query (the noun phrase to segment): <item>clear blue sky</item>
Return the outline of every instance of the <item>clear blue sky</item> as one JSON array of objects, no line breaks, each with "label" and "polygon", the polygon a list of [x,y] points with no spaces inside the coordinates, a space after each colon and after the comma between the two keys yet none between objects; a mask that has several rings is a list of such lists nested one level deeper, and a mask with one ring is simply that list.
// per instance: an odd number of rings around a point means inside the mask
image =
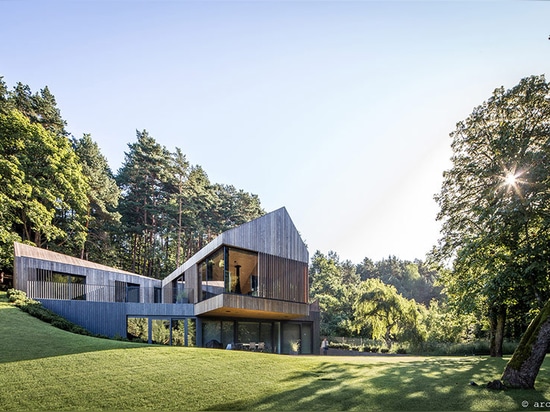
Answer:
[{"label": "clear blue sky", "polygon": [[37,91],[46,85],[53,92],[70,131],[76,138],[90,132],[115,172],[121,166],[128,143],[135,141],[135,130],[146,130],[160,143],[172,151],[179,146],[192,164],[202,165],[213,182],[230,184],[258,195],[267,212],[285,205],[312,253],[334,251],[358,264],[365,256],[377,261],[392,254],[404,259],[423,258],[439,238],[438,209],[432,197],[441,189],[442,172],[450,166],[450,131],[499,86],[512,87],[523,77],[546,73],[550,63],[550,2],[462,1],[458,2],[294,1],[16,1],[0,1],[0,74],[11,88],[19,80]]}]

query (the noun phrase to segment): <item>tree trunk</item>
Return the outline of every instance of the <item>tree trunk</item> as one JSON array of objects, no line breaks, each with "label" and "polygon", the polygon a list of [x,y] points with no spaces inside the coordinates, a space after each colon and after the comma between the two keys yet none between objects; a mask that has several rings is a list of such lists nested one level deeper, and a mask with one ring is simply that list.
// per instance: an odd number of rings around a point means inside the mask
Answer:
[{"label": "tree trunk", "polygon": [[491,337],[490,342],[490,357],[503,357],[503,347],[504,333],[506,318],[506,313],[507,309],[505,305],[501,305],[492,308],[490,314]]},{"label": "tree trunk", "polygon": [[532,321],[526,331],[523,335],[519,344],[507,365],[501,379],[505,385],[512,388],[533,389],[536,378],[540,369],[541,365],[550,346],[550,299],[538,315]]}]

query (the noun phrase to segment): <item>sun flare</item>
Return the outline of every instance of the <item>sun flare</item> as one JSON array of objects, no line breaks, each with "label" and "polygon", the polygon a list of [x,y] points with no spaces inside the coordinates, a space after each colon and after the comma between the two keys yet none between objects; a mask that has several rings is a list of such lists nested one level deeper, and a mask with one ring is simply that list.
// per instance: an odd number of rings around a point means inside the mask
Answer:
[{"label": "sun flare", "polygon": [[509,186],[512,186],[516,184],[517,182],[517,176],[513,173],[508,173],[505,178],[505,184]]}]

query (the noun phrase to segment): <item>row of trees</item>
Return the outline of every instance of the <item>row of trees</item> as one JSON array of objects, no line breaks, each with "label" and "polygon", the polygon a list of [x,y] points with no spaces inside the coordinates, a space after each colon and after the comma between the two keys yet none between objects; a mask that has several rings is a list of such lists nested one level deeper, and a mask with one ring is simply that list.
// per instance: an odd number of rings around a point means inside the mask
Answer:
[{"label": "row of trees", "polygon": [[[545,354],[550,347],[550,86],[543,76],[530,76],[511,89],[497,88],[490,99],[474,109],[470,116],[457,124],[456,129],[452,134],[452,167],[445,172],[441,192],[434,196],[440,207],[438,219],[442,221],[442,237],[428,259],[436,266],[438,281],[443,287],[445,300],[437,306],[449,304],[450,313],[465,316],[473,316],[489,326],[491,356],[501,356],[504,336],[519,337],[526,329],[529,320],[533,318],[502,378],[509,386],[532,387]],[[315,254],[312,264],[312,294],[319,299],[322,308],[329,311],[323,318],[324,334],[346,334],[359,333],[366,329],[371,336],[406,339],[403,333],[409,333],[409,339],[420,340],[430,333],[428,320],[433,304],[426,307],[430,282],[416,261],[417,271],[411,263],[401,264],[401,277],[391,274],[400,266],[397,260],[374,264],[367,260],[361,265],[354,266],[348,262],[339,263],[335,256]],[[423,323],[420,302],[429,312]],[[385,267],[393,269],[386,273],[380,270]]]},{"label": "row of trees", "polygon": [[318,300],[321,310],[321,334],[329,336],[360,337],[370,339],[383,340],[390,349],[395,342],[411,344],[420,348],[425,342],[442,343],[455,343],[483,335],[483,326],[471,315],[458,315],[448,308],[445,295],[441,293],[441,287],[436,284],[437,272],[418,259],[413,262],[400,260],[394,256],[375,262],[366,258],[359,264],[341,260],[335,252],[330,252],[326,255],[317,251],[312,258],[310,269],[310,294],[313,299]]},{"label": "row of trees", "polygon": [[220,232],[260,216],[264,213],[258,197],[229,185],[211,183],[205,171],[199,166],[191,165],[180,148],[170,152],[145,131],[138,131],[136,141],[128,145],[123,166],[114,175],[97,145],[88,134],[78,138],[70,136],[53,96],[47,87],[34,94],[27,85],[19,83],[10,91],[0,76],[0,271],[11,272],[13,262],[13,241],[21,241],[82,258],[96,261],[152,277],[163,277]]}]

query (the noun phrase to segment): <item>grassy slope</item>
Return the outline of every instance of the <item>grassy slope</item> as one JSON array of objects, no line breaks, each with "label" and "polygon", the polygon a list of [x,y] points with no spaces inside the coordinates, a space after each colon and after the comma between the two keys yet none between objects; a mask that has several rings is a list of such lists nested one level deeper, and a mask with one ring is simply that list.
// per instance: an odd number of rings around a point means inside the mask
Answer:
[{"label": "grassy slope", "polygon": [[[304,357],[190,348],[152,346],[105,340],[70,334],[35,319],[8,304],[0,302],[0,410],[69,410],[84,409],[129,410],[133,409],[176,410],[263,410],[495,410],[533,410],[534,402],[550,401],[550,380],[547,376],[550,362],[546,361],[537,381],[537,390],[495,392],[467,385],[470,379],[482,383],[500,376],[505,364],[505,360],[480,357],[446,358],[428,357]],[[524,408],[520,405],[525,399],[531,407]]]}]

